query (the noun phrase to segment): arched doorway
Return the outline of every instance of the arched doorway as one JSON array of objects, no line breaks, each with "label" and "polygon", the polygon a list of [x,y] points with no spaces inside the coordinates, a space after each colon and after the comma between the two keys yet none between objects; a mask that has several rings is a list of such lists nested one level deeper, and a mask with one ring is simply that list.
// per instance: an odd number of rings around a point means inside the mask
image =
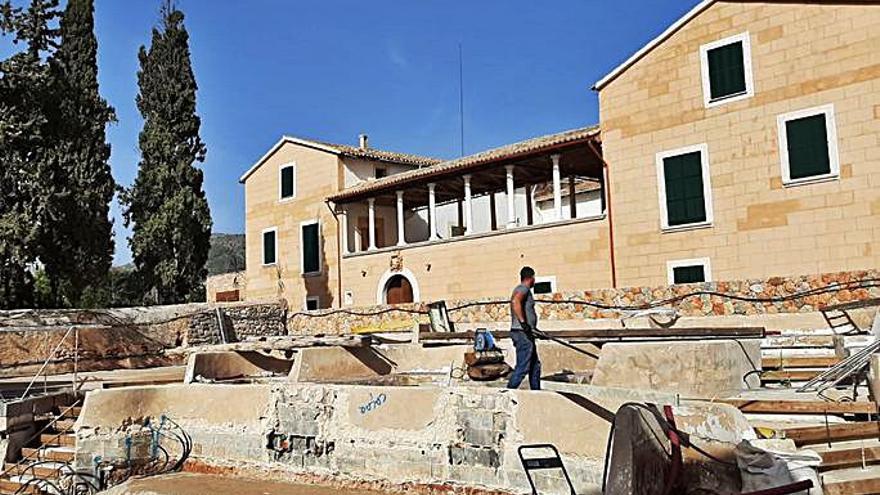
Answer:
[{"label": "arched doorway", "polygon": [[385,300],[386,304],[401,304],[414,302],[412,285],[407,278],[401,275],[394,275],[386,283],[384,293],[385,291]]},{"label": "arched doorway", "polygon": [[420,301],[419,287],[414,274],[405,268],[399,271],[387,271],[380,279],[377,288],[377,304],[402,304],[416,302]]}]

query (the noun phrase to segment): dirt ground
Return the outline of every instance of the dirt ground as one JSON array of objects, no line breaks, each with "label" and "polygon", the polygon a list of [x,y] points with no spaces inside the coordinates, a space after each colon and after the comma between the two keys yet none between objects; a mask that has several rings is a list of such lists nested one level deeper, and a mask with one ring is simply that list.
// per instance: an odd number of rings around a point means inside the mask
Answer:
[{"label": "dirt ground", "polygon": [[274,481],[234,478],[212,475],[183,473],[165,476],[133,480],[104,492],[104,495],[272,495],[378,495],[382,492],[343,490],[319,486],[290,484]]}]

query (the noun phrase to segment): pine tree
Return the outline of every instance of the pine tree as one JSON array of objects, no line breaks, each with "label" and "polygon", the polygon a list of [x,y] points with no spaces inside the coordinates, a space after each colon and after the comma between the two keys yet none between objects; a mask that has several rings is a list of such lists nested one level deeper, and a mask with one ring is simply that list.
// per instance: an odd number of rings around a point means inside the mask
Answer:
[{"label": "pine tree", "polygon": [[194,165],[205,160],[206,147],[199,136],[200,120],[196,113],[196,83],[190,59],[189,36],[183,22],[184,17],[171,0],[165,0],[162,9],[162,26],[153,29],[150,49],[141,46],[139,57],[141,67],[138,73],[139,94],[136,102],[144,120],[144,125],[139,137],[141,158],[135,184],[122,195],[126,225],[133,224],[130,244],[134,263],[143,287],[155,293],[156,302],[164,304],[196,300],[203,294],[201,287],[206,275],[205,265],[210,245],[211,216],[203,187],[203,172]]},{"label": "pine tree", "polygon": [[50,27],[57,14],[57,0],[32,0],[27,10],[12,7],[8,1],[0,3],[0,30],[13,34],[14,44],[24,44],[23,50],[0,62],[0,307],[9,308],[33,306],[33,273],[36,261],[36,244],[40,224],[45,215],[47,193],[43,177],[51,144],[49,137],[48,96],[51,92],[51,74],[43,58],[55,45],[56,31]]},{"label": "pine tree", "polygon": [[53,302],[57,305],[61,304],[60,296],[64,296],[67,304],[77,306],[86,287],[104,282],[112,263],[114,246],[109,207],[115,193],[115,185],[109,165],[110,147],[106,141],[105,126],[115,120],[114,111],[99,94],[97,71],[97,40],[94,33],[94,0],[69,0],[60,23],[60,46],[50,61],[53,78],[53,114],[49,116],[54,144],[45,177],[46,187],[52,189],[44,220],[41,224],[39,257],[49,281]]}]

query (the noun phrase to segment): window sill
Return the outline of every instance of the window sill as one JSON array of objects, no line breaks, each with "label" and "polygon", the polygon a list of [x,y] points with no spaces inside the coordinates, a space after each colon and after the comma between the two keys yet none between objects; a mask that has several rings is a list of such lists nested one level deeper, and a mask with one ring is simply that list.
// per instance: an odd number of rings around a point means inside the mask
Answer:
[{"label": "window sill", "polygon": [[290,196],[292,197],[284,198],[279,198],[278,203],[287,203],[291,202],[296,199],[296,196]]},{"label": "window sill", "polygon": [[820,183],[831,182],[839,180],[840,178],[839,174],[836,173],[832,174],[828,174],[819,176],[815,176],[797,179],[792,179],[787,181],[783,178],[783,186],[787,188],[809,185]]},{"label": "window sill", "polygon": [[261,267],[266,268],[274,267],[277,266],[277,262],[274,262],[270,263],[263,263],[262,262]]},{"label": "window sill", "polygon": [[747,91],[741,93],[731,94],[731,95],[709,100],[705,102],[705,106],[708,110],[708,108],[713,108],[721,106],[726,104],[744,100],[752,97],[753,93]]},{"label": "window sill", "polygon": [[709,221],[687,224],[671,226],[661,226],[661,233],[670,233],[686,231],[705,229],[714,227],[713,222]]},{"label": "window sill", "polygon": [[317,272],[313,272],[303,273],[302,272],[301,277],[305,278],[309,278],[318,277],[322,275],[323,275],[323,271],[315,271]]}]

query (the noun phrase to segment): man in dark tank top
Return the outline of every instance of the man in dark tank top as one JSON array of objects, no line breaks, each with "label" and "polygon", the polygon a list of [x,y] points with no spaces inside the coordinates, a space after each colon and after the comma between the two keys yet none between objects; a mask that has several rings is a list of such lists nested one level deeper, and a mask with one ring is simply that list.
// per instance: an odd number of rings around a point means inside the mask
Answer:
[{"label": "man in dark tank top", "polygon": [[535,310],[535,302],[531,290],[535,282],[535,272],[531,267],[525,266],[520,271],[520,284],[514,288],[511,298],[511,335],[516,351],[516,364],[508,383],[508,388],[517,389],[528,374],[530,389],[535,390],[540,390],[541,365],[538,355],[533,331],[537,326],[537,316]]}]

